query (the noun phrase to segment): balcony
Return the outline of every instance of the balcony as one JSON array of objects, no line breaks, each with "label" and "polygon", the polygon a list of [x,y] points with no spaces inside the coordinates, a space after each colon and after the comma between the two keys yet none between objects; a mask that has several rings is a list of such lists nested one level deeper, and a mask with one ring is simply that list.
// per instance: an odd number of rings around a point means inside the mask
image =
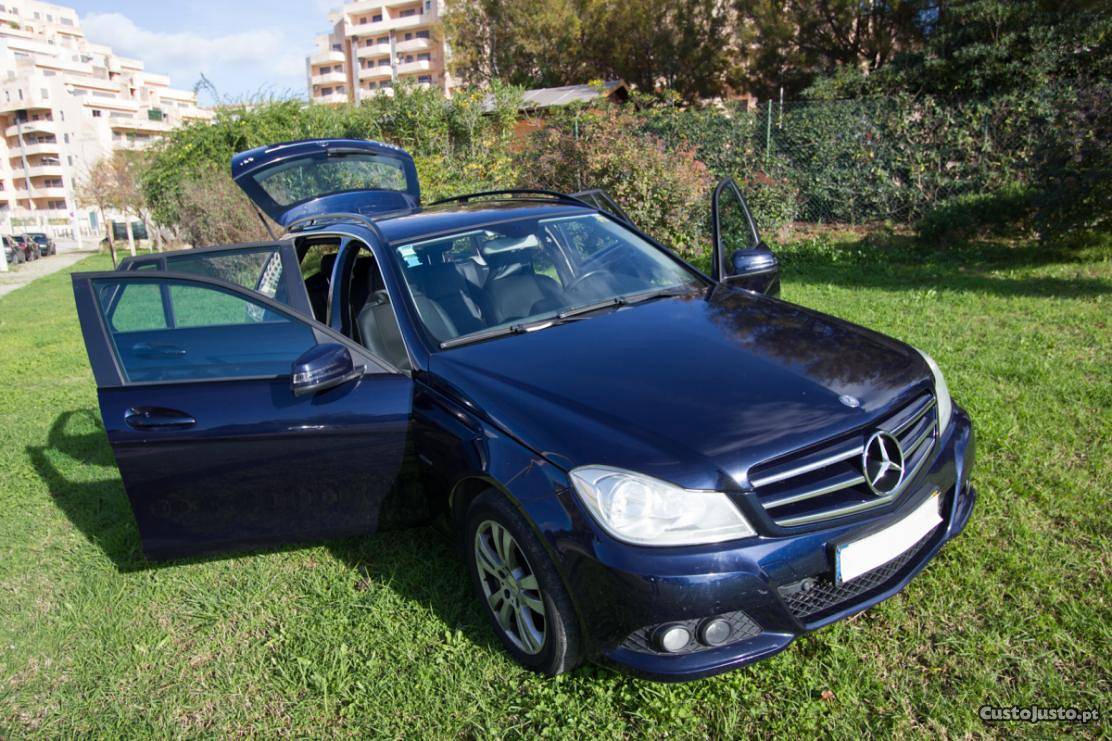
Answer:
[{"label": "balcony", "polygon": [[385,65],[383,66],[376,66],[364,69],[360,69],[359,80],[391,78],[393,74],[391,66]]},{"label": "balcony", "polygon": [[152,120],[143,116],[130,117],[118,116],[109,116],[108,120],[110,127],[114,130],[125,131],[136,131],[162,133],[168,132],[172,128],[172,124],[166,120]]},{"label": "balcony", "polygon": [[337,50],[330,50],[328,51],[320,52],[310,55],[309,59],[310,65],[316,65],[338,63],[344,62],[344,55],[343,51]]},{"label": "balcony", "polygon": [[375,57],[390,54],[390,43],[384,43],[367,46],[359,46],[355,54],[359,58]]},{"label": "balcony", "polygon": [[415,38],[409,40],[397,42],[396,47],[397,52],[427,51],[433,49],[433,43],[431,39],[425,38]]},{"label": "balcony", "polygon": [[24,135],[41,133],[54,135],[58,132],[54,121],[43,120],[30,120],[11,125],[4,130],[7,137],[17,137],[21,130]]},{"label": "balcony", "polygon": [[382,21],[364,24],[355,24],[349,23],[345,24],[345,33],[350,36],[357,37],[382,34],[394,30],[407,30],[422,27],[429,26],[435,21],[431,15],[417,14],[409,17],[386,18]]},{"label": "balcony", "polygon": [[434,66],[430,60],[421,60],[404,63],[398,65],[398,75],[405,74],[430,72]]},{"label": "balcony", "polygon": [[313,85],[326,85],[343,84],[347,82],[347,77],[345,72],[337,72],[333,71],[328,73],[311,75],[310,80]]},{"label": "balcony", "polygon": [[18,143],[9,143],[9,156],[15,158],[17,163],[21,154],[32,155],[36,154],[57,155],[60,153],[60,143],[56,142],[27,142],[21,149]]},{"label": "balcony", "polygon": [[349,103],[347,93],[336,93],[334,92],[328,95],[314,95],[311,100],[312,103],[321,104],[344,104]]},{"label": "balcony", "polygon": [[[35,199],[45,198],[54,199],[64,199],[68,197],[68,192],[66,188],[61,186],[52,186],[48,187],[34,187],[31,191],[31,197]],[[24,188],[17,187],[12,194],[19,199],[26,199],[28,191]],[[19,178],[15,182],[20,183]]]},{"label": "balcony", "polygon": [[[32,177],[63,177],[63,168],[61,164],[31,164],[28,168],[27,173]],[[21,170],[17,170],[13,173],[15,177],[19,177],[23,174]]]}]

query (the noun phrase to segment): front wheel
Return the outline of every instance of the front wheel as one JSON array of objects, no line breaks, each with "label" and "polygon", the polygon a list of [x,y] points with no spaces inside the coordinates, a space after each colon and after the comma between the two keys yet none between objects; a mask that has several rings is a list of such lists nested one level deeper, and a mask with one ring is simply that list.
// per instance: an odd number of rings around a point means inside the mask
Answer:
[{"label": "front wheel", "polygon": [[554,566],[523,517],[503,495],[493,490],[488,490],[476,498],[467,511],[467,560],[474,587],[503,645],[517,662],[530,669],[552,676],[574,669],[582,659],[577,620],[570,599]]}]

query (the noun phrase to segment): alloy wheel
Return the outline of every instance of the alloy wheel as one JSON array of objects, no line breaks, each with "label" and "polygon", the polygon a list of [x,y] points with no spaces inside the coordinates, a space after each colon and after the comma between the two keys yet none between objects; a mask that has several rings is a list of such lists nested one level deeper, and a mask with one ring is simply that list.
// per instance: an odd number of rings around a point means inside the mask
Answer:
[{"label": "alloy wheel", "polygon": [[508,529],[493,520],[484,520],[475,531],[474,543],[475,561],[484,595],[493,614],[508,640],[526,654],[538,654],[544,648],[547,628],[543,593],[536,575],[520,547]]}]

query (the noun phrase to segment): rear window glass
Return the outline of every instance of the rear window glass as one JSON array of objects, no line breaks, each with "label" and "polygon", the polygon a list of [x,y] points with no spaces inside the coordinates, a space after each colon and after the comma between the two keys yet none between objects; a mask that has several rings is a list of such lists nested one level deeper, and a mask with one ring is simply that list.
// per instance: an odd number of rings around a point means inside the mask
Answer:
[{"label": "rear window glass", "polygon": [[407,181],[402,162],[394,158],[365,154],[326,157],[303,157],[265,170],[253,177],[266,194],[281,206],[286,206],[323,195],[352,190],[387,190],[403,192],[407,190]]}]

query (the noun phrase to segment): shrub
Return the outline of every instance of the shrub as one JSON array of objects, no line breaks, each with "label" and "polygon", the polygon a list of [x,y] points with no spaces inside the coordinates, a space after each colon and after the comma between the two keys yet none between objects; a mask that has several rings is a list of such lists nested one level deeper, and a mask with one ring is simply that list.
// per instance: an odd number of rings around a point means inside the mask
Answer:
[{"label": "shrub", "polygon": [[713,182],[710,172],[690,147],[669,148],[657,137],[639,132],[636,119],[628,113],[609,110],[588,115],[569,126],[566,120],[534,133],[518,156],[521,186],[570,192],[595,187],[605,189],[622,207],[638,226],[686,256],[700,254],[708,249],[709,196]]},{"label": "shrub", "polygon": [[1035,212],[1031,189],[1016,184],[988,193],[963,194],[944,199],[929,209],[915,226],[919,236],[928,241],[937,242],[954,239],[966,239],[982,236],[1001,236],[1029,231],[1033,226]]}]

